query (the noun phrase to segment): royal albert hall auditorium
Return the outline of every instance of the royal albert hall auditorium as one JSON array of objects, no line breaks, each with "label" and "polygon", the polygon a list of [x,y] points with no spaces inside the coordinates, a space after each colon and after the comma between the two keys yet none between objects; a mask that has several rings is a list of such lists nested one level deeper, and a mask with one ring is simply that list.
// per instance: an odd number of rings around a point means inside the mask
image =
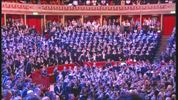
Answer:
[{"label": "royal albert hall auditorium", "polygon": [[1,0],[1,50],[2,54],[1,69],[1,99],[4,100],[176,100],[176,10],[176,0]]}]

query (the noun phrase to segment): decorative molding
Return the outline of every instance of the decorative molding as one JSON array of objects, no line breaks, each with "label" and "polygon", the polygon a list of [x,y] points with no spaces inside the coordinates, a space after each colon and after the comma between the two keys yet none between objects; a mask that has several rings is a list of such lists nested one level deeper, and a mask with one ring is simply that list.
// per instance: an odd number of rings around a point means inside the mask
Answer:
[{"label": "decorative molding", "polygon": [[169,11],[175,10],[175,3],[161,4],[156,4],[138,5],[127,5],[121,6],[123,5],[114,6],[116,5],[104,6],[76,6],[58,5],[48,5],[30,4],[12,3],[2,2],[2,13],[13,14],[22,14],[31,15],[33,11],[34,12],[38,12],[40,16],[41,15],[57,15],[90,15],[120,15],[118,14],[127,15],[138,15],[143,14],[141,15],[148,14],[168,14],[171,12]]}]

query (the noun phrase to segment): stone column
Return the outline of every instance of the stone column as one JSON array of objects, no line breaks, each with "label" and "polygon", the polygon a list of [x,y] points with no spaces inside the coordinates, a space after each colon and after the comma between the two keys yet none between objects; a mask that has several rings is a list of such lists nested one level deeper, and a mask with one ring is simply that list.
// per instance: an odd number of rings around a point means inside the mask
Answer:
[{"label": "stone column", "polygon": [[4,12],[4,24],[6,27],[6,14]]},{"label": "stone column", "polygon": [[161,14],[161,19],[160,20],[161,26],[160,26],[162,31],[163,27],[163,14]]},{"label": "stone column", "polygon": [[120,15],[120,26],[122,23],[122,15]]},{"label": "stone column", "polygon": [[44,18],[43,23],[44,21],[43,25],[46,30],[46,15],[44,15],[43,18]]},{"label": "stone column", "polygon": [[84,22],[84,18],[82,14],[81,16],[81,22],[83,25]]},{"label": "stone column", "polygon": [[41,16],[41,33],[44,32],[44,17]]},{"label": "stone column", "polygon": [[142,14],[140,14],[140,25],[142,28]]},{"label": "stone column", "polygon": [[62,23],[64,27],[65,19],[65,15],[62,15]]},{"label": "stone column", "polygon": [[103,20],[103,15],[100,15],[100,25],[103,25],[103,22],[102,24]]},{"label": "stone column", "polygon": [[26,14],[24,14],[24,24],[26,25],[27,24],[26,21]]}]

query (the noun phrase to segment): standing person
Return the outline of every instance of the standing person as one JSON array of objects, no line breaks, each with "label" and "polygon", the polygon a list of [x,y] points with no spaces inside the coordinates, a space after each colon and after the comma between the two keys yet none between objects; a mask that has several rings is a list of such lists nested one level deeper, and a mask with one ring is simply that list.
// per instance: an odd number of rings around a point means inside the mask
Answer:
[{"label": "standing person", "polygon": [[87,0],[79,0],[79,2],[81,5],[85,5]]},{"label": "standing person", "polygon": [[62,74],[63,79],[65,79],[65,77],[67,74],[67,70],[65,66],[64,65],[64,69],[61,74]]},{"label": "standing person", "polygon": [[29,3],[30,1],[31,0],[26,0],[26,3]]},{"label": "standing person", "polygon": [[120,26],[120,32],[123,33],[124,33],[125,21],[123,21]]},{"label": "standing person", "polygon": [[121,1],[122,0],[114,0],[114,4],[116,5],[120,5]]},{"label": "standing person", "polygon": [[128,19],[127,18],[125,25],[125,30],[124,28],[125,32],[129,33],[130,29],[130,23]]},{"label": "standing person", "polygon": [[27,76],[29,76],[31,74],[32,70],[32,65],[30,61],[28,61],[25,67],[25,71]]},{"label": "standing person", "polygon": [[55,83],[54,86],[54,90],[55,94],[59,96],[60,98],[61,96],[61,88],[59,84],[57,83]]},{"label": "standing person", "polygon": [[59,74],[58,70],[58,66],[55,66],[54,71],[53,69],[54,77],[55,82],[56,82],[58,74]]}]

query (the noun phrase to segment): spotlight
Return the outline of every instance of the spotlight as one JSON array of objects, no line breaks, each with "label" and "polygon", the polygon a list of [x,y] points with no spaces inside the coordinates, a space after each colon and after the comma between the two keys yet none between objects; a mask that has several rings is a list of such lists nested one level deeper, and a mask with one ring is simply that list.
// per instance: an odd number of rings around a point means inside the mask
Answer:
[{"label": "spotlight", "polygon": [[38,15],[38,12],[33,12],[33,15]]}]

